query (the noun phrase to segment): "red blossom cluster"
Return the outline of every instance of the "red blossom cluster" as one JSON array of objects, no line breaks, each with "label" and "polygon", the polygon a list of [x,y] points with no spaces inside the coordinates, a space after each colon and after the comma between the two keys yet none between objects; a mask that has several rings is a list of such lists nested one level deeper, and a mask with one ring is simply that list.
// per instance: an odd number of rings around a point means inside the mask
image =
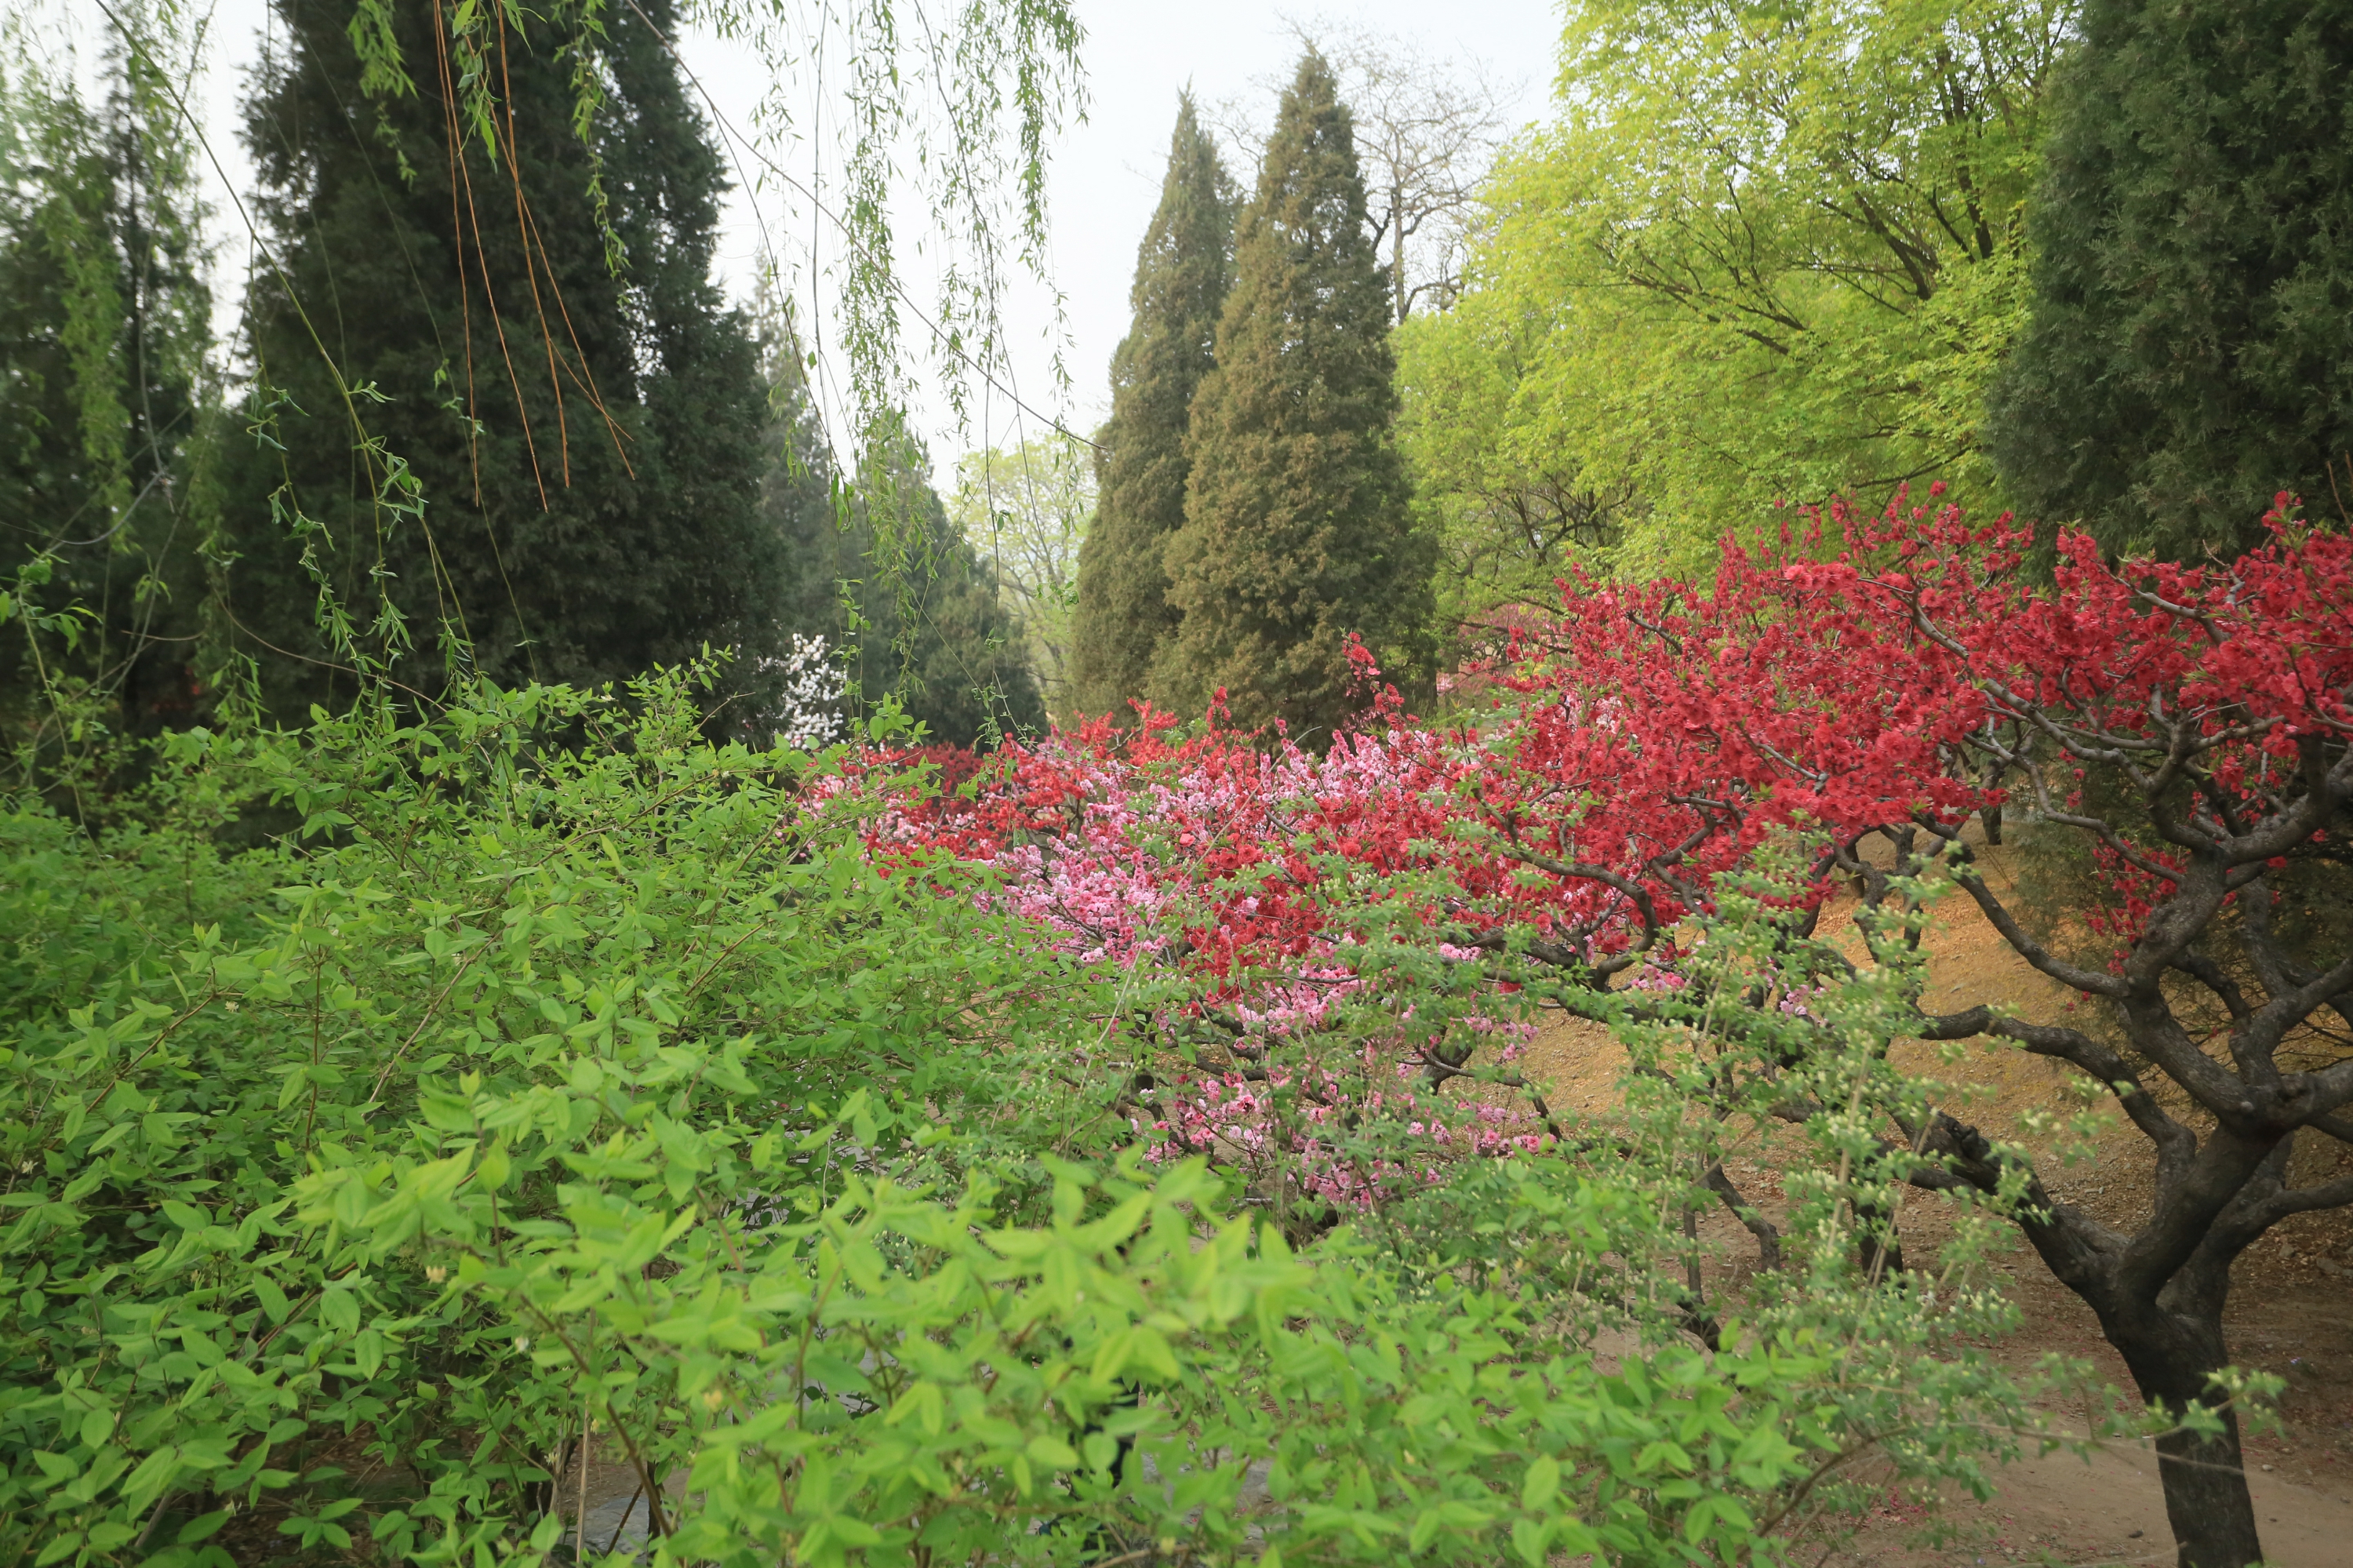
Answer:
[{"label": "red blossom cluster", "polygon": [[[2112,763],[2160,796],[2179,781],[2185,821],[2226,824],[2269,811],[2327,746],[2353,733],[2353,577],[2347,544],[2275,515],[2273,544],[2231,566],[2108,565],[2083,535],[2061,540],[2054,583],[2037,587],[2021,567],[2028,536],[2007,519],[1977,525],[1933,490],[1928,505],[1900,499],[1877,515],[1838,505],[1762,549],[1726,544],[1713,585],[1566,580],[1558,620],[1514,633],[1504,654],[1462,684],[1484,705],[1431,723],[1409,718],[1361,645],[1350,652],[1374,688],[1366,723],[1323,754],[1149,711],[1124,729],[1102,719],[1000,752],[939,791],[901,798],[872,831],[875,853],[913,863],[943,854],[994,868],[988,892],[1076,957],[1187,977],[1185,1021],[1214,1023],[1212,1060],[1139,1114],[1176,1149],[1262,1144],[1270,1087],[1297,1091],[1289,1151],[1314,1155],[1332,1119],[1390,1113],[1448,1150],[1494,1154],[1535,1142],[1540,1119],[1444,1092],[1483,1034],[1503,1040],[1476,1061],[1508,1060],[1525,1033],[1472,1005],[1419,1030],[1409,985],[1367,956],[1418,947],[1441,967],[1502,975],[1506,952],[1599,990],[1674,986],[1686,916],[1709,907],[1716,881],[1775,841],[1820,848],[1808,899],[1821,900],[1866,834],[1907,827],[1956,843],[1969,818],[2011,800],[2093,832],[2111,877],[2107,930],[2128,948],[2179,871],[2180,847],[2080,815],[2082,770]],[[1326,1030],[1343,1004],[1360,1010],[1345,1048],[1313,1056],[1272,1048]],[[1326,1161],[1320,1190],[1361,1201],[1381,1174]],[[1390,1031],[1363,1029],[1370,991],[1388,999]]]}]

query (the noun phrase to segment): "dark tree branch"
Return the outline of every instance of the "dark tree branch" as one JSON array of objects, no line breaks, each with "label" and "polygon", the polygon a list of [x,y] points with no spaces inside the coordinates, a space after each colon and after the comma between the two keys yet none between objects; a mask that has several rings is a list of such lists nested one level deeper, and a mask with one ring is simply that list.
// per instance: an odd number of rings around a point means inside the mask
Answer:
[{"label": "dark tree branch", "polygon": [[1778,1228],[1759,1210],[1746,1202],[1717,1160],[1711,1162],[1703,1179],[1704,1184],[1717,1194],[1724,1205],[1756,1239],[1758,1246],[1758,1268],[1765,1270],[1779,1269],[1783,1260]]},{"label": "dark tree branch", "polygon": [[1948,839],[1948,850],[1954,860],[1956,880],[2010,947],[2039,971],[2080,992],[2121,1001],[2129,991],[2123,979],[2061,960],[2030,935],[1985,883],[1972,853],[1955,830]]}]

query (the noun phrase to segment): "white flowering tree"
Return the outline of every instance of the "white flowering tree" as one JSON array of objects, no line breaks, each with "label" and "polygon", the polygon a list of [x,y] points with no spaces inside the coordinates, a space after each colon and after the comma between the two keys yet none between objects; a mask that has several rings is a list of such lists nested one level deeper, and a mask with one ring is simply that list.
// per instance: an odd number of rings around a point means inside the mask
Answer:
[{"label": "white flowering tree", "polygon": [[754,667],[759,675],[776,683],[768,707],[756,720],[754,727],[772,736],[775,741],[800,750],[816,750],[843,739],[847,730],[845,671],[824,637],[794,633],[786,653],[759,658]]}]

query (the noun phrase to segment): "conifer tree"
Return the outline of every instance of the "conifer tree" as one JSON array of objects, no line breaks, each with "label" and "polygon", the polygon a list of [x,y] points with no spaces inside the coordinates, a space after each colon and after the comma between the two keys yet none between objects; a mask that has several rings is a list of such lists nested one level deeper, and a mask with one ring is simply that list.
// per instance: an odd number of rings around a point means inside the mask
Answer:
[{"label": "conifer tree", "polygon": [[[853,640],[853,683],[868,706],[894,694],[911,717],[923,723],[931,739],[968,746],[1044,730],[1048,718],[1022,644],[1022,630],[985,566],[951,520],[942,498],[928,479],[930,462],[919,444],[903,437],[868,454],[849,514],[849,535],[836,549],[853,554],[860,571],[849,585],[838,635]],[[876,513],[885,506],[898,510],[895,527],[878,529]],[[878,546],[884,534],[901,544],[895,556]]]},{"label": "conifer tree", "polygon": [[[440,8],[407,0],[388,8],[414,76],[413,91],[364,95],[348,0],[277,0],[284,41],[248,109],[248,132],[285,278],[258,274],[250,345],[264,395],[255,418],[283,450],[259,447],[235,494],[239,529],[233,598],[280,708],[350,695],[309,624],[317,598],[297,553],[302,543],[364,630],[381,591],[429,653],[403,664],[402,681],[425,683],[436,626],[454,625],[491,677],[599,683],[733,644],[753,653],[773,629],[786,563],[757,505],[767,399],[748,324],[723,303],[710,274],[723,167],[661,40],[633,6],[607,12],[600,37],[577,37],[512,9],[492,13],[491,69],[502,107],[493,144],[463,114]],[[586,146],[572,122],[577,69],[596,70],[606,95]],[[381,500],[395,459],[420,482],[421,515]],[[610,267],[591,184],[592,146],[620,268]],[[648,0],[646,13],[661,24],[671,0]]]},{"label": "conifer tree", "polygon": [[1178,617],[1167,599],[1166,542],[1183,522],[1187,470],[1184,439],[1193,396],[1214,361],[1216,330],[1229,282],[1234,201],[1229,179],[1187,93],[1181,96],[1161,198],[1140,248],[1132,293],[1133,324],[1112,359],[1113,410],[1102,432],[1097,514],[1080,555],[1073,633],[1073,695],[1078,712],[1127,716],[1129,699],[1157,695],[1151,684],[1154,660],[1175,635]]},{"label": "conifer tree", "polygon": [[[1022,649],[1020,625],[927,479],[921,449],[901,438],[893,462],[869,461],[863,485],[846,485],[807,393],[803,357],[787,323],[771,316],[765,334],[772,416],[765,441],[771,456],[759,487],[759,516],[786,564],[765,644],[782,651],[799,638],[821,638],[844,679],[844,710],[863,713],[892,695],[935,741],[968,746],[1002,736],[1041,732],[1047,724],[1043,701]],[[776,711],[776,687],[788,661],[777,653],[748,651],[724,676],[730,727],[754,745],[768,741],[762,721]],[[913,541],[905,560],[880,562],[872,510],[882,504],[905,509],[894,537]]]},{"label": "conifer tree", "polygon": [[[2029,215],[2035,253],[2031,324],[1989,399],[1988,444],[2020,509],[2051,522],[2081,521],[2112,551],[2150,550],[2182,560],[2233,553],[2261,538],[2260,519],[2281,488],[2303,493],[2319,516],[2338,517],[2327,466],[2353,455],[2353,7],[2299,0],[2089,0],[2078,54],[2058,81],[2044,185]],[[2341,471],[2336,490],[2353,506],[2353,490]]]},{"label": "conifer tree", "polygon": [[1409,524],[1408,487],[1390,434],[1396,410],[1388,284],[1370,240],[1350,118],[1327,64],[1311,50],[1282,99],[1257,187],[1237,229],[1235,281],[1219,319],[1215,366],[1203,379],[1189,414],[1186,522],[1169,542],[1170,599],[1184,620],[1160,666],[1173,699],[1192,707],[1223,687],[1236,724],[1284,720],[1293,736],[1323,742],[1359,705],[1345,652],[1350,633],[1361,634],[1390,675],[1409,684],[1429,669],[1432,556]]}]

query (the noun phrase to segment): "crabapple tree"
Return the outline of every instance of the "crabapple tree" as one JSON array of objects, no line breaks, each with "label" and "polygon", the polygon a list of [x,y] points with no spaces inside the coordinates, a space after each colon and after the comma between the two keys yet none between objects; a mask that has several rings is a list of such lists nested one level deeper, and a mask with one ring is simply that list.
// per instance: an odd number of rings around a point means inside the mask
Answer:
[{"label": "crabapple tree", "polygon": [[[2021,577],[2024,529],[1973,523],[1935,493],[1875,514],[1837,506],[1766,551],[1726,546],[1713,583],[1568,583],[1561,615],[1477,675],[1487,701],[1444,726],[1411,722],[1358,648],[1371,702],[1366,722],[1321,758],[1208,725],[1185,735],[1163,714],[1123,733],[1102,724],[1005,753],[955,794],[906,800],[875,830],[878,852],[912,857],[944,852],[998,868],[993,889],[1071,950],[1135,972],[1137,1070],[1124,1108],[1153,1147],[1256,1169],[1268,1201],[1304,1210],[1367,1205],[1430,1163],[1607,1138],[1567,1124],[1512,1066],[1535,1001],[1632,1030],[1668,1026],[1714,1053],[1688,1092],[1799,1123],[1855,1122],[1912,1185],[1994,1205],[2094,1312],[2167,1429],[2158,1443],[2169,1515],[2188,1568],[2239,1568],[2261,1556],[2229,1394],[2222,1316],[2233,1259],[2288,1216],[2353,1202],[2353,1180],[2292,1181],[2299,1139],[2353,1141],[2353,945],[2303,913],[2346,855],[2353,753],[2353,544],[2305,528],[2283,497],[2265,546],[2225,567],[2104,562],[2087,538],[2063,535],[2052,585]],[[2064,1064],[2154,1146],[2147,1218],[2121,1229],[2050,1194],[2029,1152],[1902,1091],[1900,1074],[1857,1081],[1851,1106],[1825,1106],[1809,1060],[1839,1048],[1806,999],[1863,980],[1894,988],[1877,1040],[2001,1041]],[[1971,901],[2021,959],[2087,1003],[2068,1023],[1926,1007],[1919,945],[1936,884]],[[2021,816],[2082,844],[2094,874],[2094,955],[2063,951],[1983,874],[1982,848]],[[1796,866],[1764,908],[1763,955],[1729,991],[1704,944],[1725,888],[1768,859]],[[1716,1162],[1699,1175],[1778,1261],[1776,1225]],[[1870,1271],[1903,1267],[1891,1219],[1857,1197],[1852,1208]],[[1458,1077],[1500,1092],[1447,1096]]]}]

